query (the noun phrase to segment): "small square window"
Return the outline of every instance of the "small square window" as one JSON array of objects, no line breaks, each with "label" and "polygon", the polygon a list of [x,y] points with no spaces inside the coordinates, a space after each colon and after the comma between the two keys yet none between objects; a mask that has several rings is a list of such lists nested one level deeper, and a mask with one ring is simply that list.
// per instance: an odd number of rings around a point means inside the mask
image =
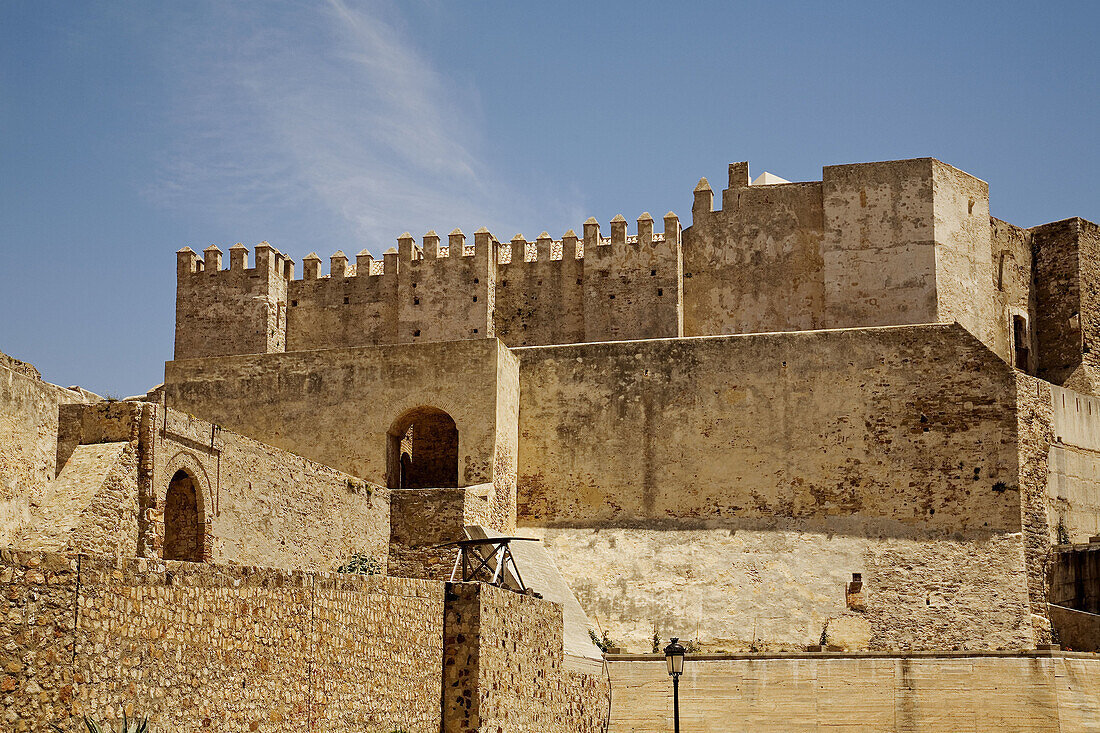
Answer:
[{"label": "small square window", "polygon": [[343,300],[344,304],[349,304],[350,300],[351,299],[347,296],[345,296]]},{"label": "small square window", "polygon": [[609,297],[609,299],[615,299],[615,295],[613,294],[612,293]]},{"label": "small square window", "polygon": [[475,334],[479,333],[479,329],[475,328],[473,330],[474,335]]},{"label": "small square window", "polygon": [[656,276],[657,272],[655,269],[653,270],[651,270],[651,276]]},{"label": "small square window", "polygon": [[663,296],[663,290],[662,288],[658,288],[657,291],[657,296],[659,297]]},{"label": "small square window", "polygon": [[295,307],[298,305],[298,301],[296,300],[292,300],[291,302],[291,306],[294,307]]},{"label": "small square window", "polygon": [[418,305],[420,304],[420,300],[417,296],[416,298],[414,298],[413,303],[414,305]]},{"label": "small square window", "polygon": [[415,337],[419,337],[421,335],[421,331],[418,329],[417,328],[414,332],[413,336]]},{"label": "small square window", "polygon": [[478,296],[473,296],[473,302],[477,302],[478,300]]},{"label": "small square window", "polygon": [[578,278],[576,281],[577,286],[578,285],[582,285],[583,283],[582,279]]}]

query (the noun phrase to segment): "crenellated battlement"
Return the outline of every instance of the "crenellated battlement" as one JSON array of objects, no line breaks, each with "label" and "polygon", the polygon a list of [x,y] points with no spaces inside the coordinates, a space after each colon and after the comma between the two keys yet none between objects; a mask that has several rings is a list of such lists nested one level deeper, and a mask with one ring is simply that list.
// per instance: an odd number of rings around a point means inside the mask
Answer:
[{"label": "crenellated battlement", "polygon": [[678,334],[681,226],[675,214],[668,212],[659,233],[649,212],[642,214],[632,235],[622,214],[611,220],[607,237],[593,217],[583,223],[580,237],[572,228],[555,240],[545,230],[532,241],[518,234],[503,243],[484,226],[469,236],[456,227],[444,238],[432,229],[418,241],[407,231],[379,259],[364,248],[352,259],[340,249],[330,256],[326,273],[321,256],[313,251],[302,259],[301,278],[295,279],[294,261],[265,241],[255,247],[255,266],[249,267],[247,247],[239,243],[229,248],[229,268],[223,268],[223,250],[212,244],[200,256],[187,246],[178,252],[177,358],[245,353],[255,350],[302,350],[342,346],[448,340],[500,336],[520,345]]}]

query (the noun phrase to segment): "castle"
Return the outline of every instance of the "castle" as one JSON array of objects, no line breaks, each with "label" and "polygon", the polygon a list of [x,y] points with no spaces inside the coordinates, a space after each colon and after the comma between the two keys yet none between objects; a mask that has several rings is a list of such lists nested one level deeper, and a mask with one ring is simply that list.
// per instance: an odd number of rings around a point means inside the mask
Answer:
[{"label": "castle", "polygon": [[[283,723],[354,730],[666,731],[664,661],[649,654],[670,635],[691,639],[694,730],[727,730],[733,718],[767,731],[835,724],[874,730],[1092,730],[1100,707],[1100,475],[1100,385],[1093,347],[1100,335],[1100,225],[1076,218],[1024,229],[990,217],[988,184],[933,158],[824,167],[821,181],[793,183],[732,163],[719,209],[706,179],[695,188],[689,227],[675,215],[612,219],[607,237],[593,218],[560,237],[499,239],[490,232],[404,235],[378,261],[368,252],[303,258],[300,280],[293,260],[270,245],[220,247],[178,251],[175,349],[161,388],[118,402],[46,384],[26,364],[7,362],[0,387],[0,536],[7,596],[4,709],[15,730],[135,700],[181,730],[274,730]],[[455,542],[512,535],[540,539],[517,551],[513,591],[455,578]],[[361,578],[331,573],[353,555],[368,556],[381,572]]]}]

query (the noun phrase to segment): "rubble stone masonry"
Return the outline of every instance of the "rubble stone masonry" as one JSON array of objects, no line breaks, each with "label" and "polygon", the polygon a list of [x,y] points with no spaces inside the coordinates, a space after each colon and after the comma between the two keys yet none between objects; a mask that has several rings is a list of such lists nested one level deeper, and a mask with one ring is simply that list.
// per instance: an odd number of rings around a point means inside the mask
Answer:
[{"label": "rubble stone masonry", "polygon": [[472,694],[492,721],[509,720],[503,730],[595,733],[607,713],[607,683],[592,675],[563,672],[561,608],[541,600],[478,585],[463,584],[456,597],[473,597],[477,623],[469,629],[450,623],[455,614],[444,615],[444,582],[84,555],[67,555],[0,549],[0,717],[4,730],[42,732],[51,724],[69,725],[85,713],[96,719],[117,720],[123,713],[151,716],[157,732],[326,731],[437,733],[445,722],[445,730],[497,731],[494,726],[455,727],[441,712],[445,634],[448,661],[473,667]]}]

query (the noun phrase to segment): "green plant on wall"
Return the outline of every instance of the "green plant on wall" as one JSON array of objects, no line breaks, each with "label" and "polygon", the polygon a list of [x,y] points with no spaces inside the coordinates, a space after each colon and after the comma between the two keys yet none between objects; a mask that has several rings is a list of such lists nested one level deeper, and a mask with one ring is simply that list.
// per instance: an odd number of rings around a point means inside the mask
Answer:
[{"label": "green plant on wall", "polygon": [[618,647],[618,644],[610,638],[606,630],[602,631],[602,638],[596,634],[593,630],[589,629],[589,634],[592,641],[602,652],[607,653],[609,649]]},{"label": "green plant on wall", "polygon": [[652,638],[652,648],[651,650],[653,654],[661,653],[661,638],[657,632],[655,632]]},{"label": "green plant on wall", "polygon": [[351,574],[379,575],[383,573],[380,561],[373,556],[363,553],[353,553],[345,563],[337,568],[337,572]]},{"label": "green plant on wall", "polygon": [[[121,728],[117,729],[117,733],[150,733],[148,717],[136,720],[131,722],[124,711]],[[109,724],[96,721],[84,715],[83,720],[83,726],[78,726],[77,730],[89,733],[116,733],[115,729]],[[65,733],[64,729],[56,725],[51,726],[56,733]]]},{"label": "green plant on wall", "polygon": [[1064,515],[1060,515],[1056,529],[1057,535],[1057,543],[1061,545],[1071,544],[1071,539],[1065,523],[1065,519]]}]

